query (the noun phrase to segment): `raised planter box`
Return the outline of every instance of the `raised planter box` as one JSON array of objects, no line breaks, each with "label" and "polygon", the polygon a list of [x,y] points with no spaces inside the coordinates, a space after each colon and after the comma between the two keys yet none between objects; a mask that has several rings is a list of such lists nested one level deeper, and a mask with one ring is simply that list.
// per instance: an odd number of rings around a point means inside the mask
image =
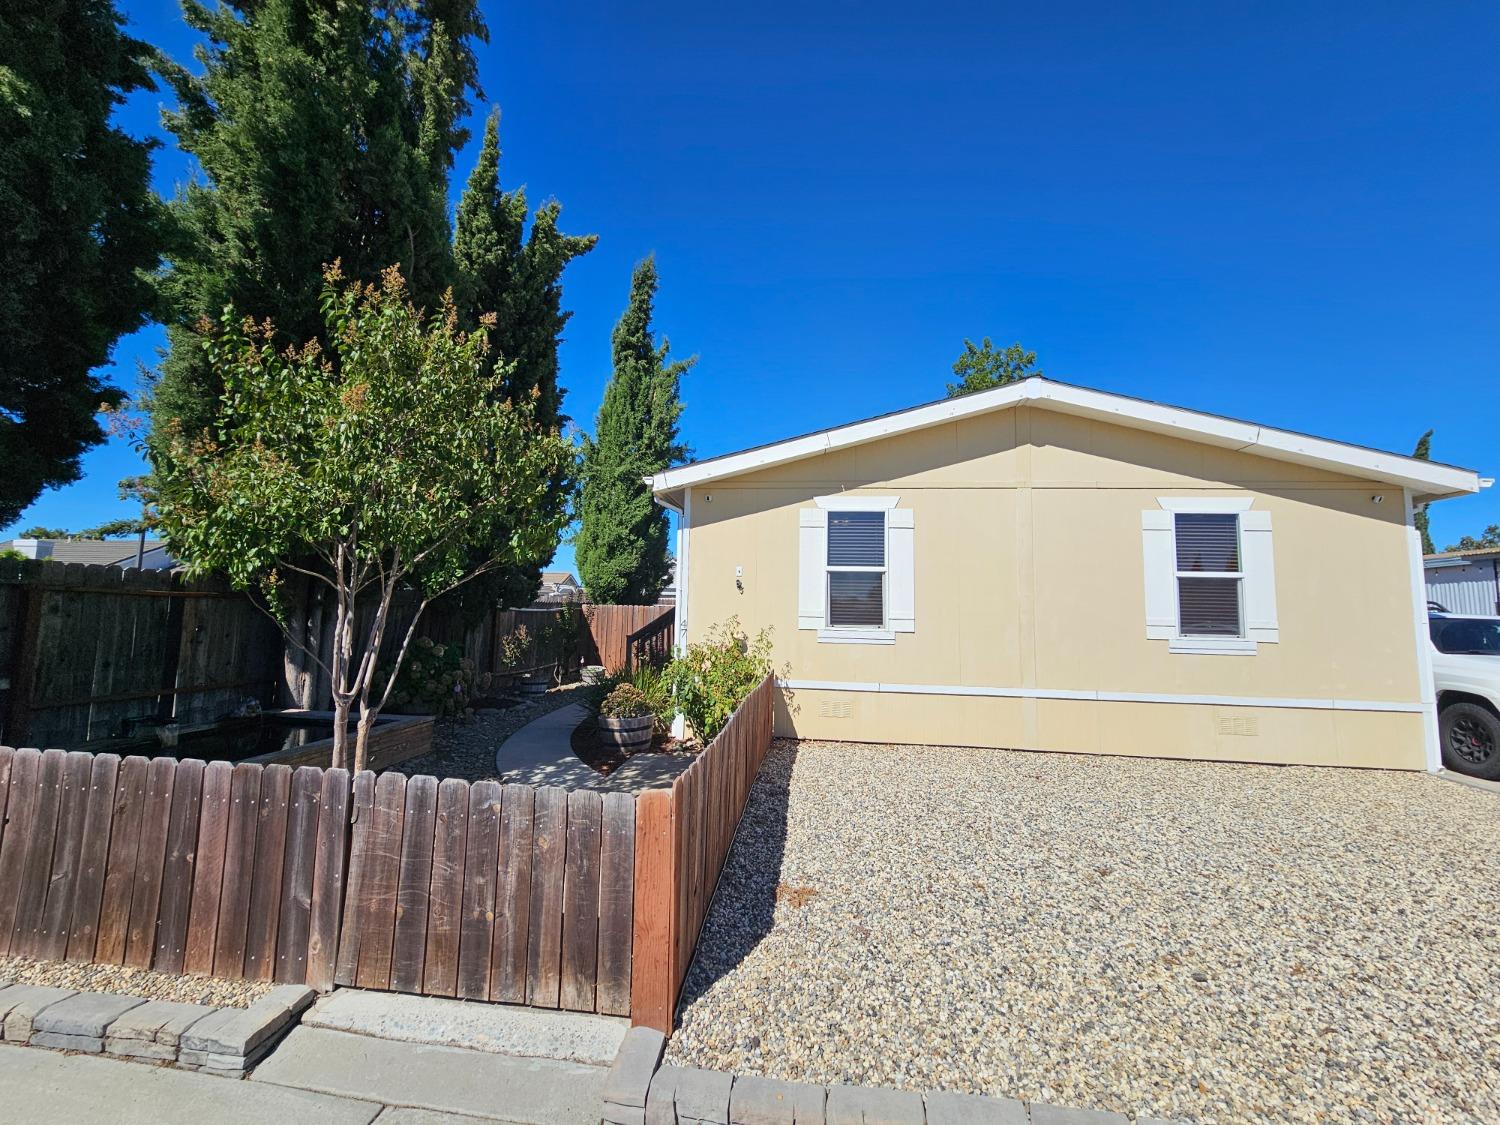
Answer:
[{"label": "raised planter box", "polygon": [[[381,715],[370,732],[367,747],[367,768],[378,771],[431,752],[432,746],[434,717],[429,715]],[[317,740],[292,749],[246,759],[259,764],[311,765],[326,768],[330,763],[333,741],[331,737]],[[290,713],[332,721],[332,711],[298,711]],[[355,730],[351,722],[350,736],[351,754]]]},{"label": "raised planter box", "polygon": [[607,746],[613,746],[628,754],[644,749],[651,744],[654,717],[650,715],[624,718],[611,718],[600,715],[596,721],[601,743]]}]

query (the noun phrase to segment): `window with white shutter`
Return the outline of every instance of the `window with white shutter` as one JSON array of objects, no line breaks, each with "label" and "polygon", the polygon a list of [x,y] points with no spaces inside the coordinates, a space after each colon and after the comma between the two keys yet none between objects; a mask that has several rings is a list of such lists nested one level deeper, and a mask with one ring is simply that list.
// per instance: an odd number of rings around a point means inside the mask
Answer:
[{"label": "window with white shutter", "polygon": [[1270,514],[1251,510],[1251,498],[1159,498],[1160,509],[1141,513],[1146,587],[1146,630],[1148,638],[1168,640],[1173,652],[1217,654],[1254,654],[1258,643],[1278,641]]},{"label": "window with white shutter", "polygon": [[819,508],[800,511],[798,628],[817,630],[820,642],[891,644],[897,632],[915,632],[914,565],[914,521],[910,510],[896,509],[897,497],[836,496],[816,499]]}]

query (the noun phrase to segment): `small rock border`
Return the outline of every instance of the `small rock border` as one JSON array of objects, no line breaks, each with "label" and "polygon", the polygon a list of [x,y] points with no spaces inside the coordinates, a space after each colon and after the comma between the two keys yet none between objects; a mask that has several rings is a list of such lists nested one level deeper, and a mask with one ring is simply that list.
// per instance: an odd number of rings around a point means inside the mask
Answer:
[{"label": "small rock border", "polygon": [[[603,1093],[602,1125],[1130,1125],[1131,1119],[1121,1114],[945,1091],[918,1092],[874,1087],[845,1085],[819,1086],[705,1069],[659,1065],[666,1045],[663,1033],[639,1026],[628,1032],[607,1077]],[[1134,1125],[1181,1125],[1155,1118],[1137,1117]]]},{"label": "small rock border", "polygon": [[0,981],[0,1040],[8,1044],[33,1046],[168,1064],[213,1075],[239,1078],[260,1061],[318,995],[314,989],[298,985],[277,985],[247,1008],[223,1007],[146,998],[106,992],[92,992]]}]

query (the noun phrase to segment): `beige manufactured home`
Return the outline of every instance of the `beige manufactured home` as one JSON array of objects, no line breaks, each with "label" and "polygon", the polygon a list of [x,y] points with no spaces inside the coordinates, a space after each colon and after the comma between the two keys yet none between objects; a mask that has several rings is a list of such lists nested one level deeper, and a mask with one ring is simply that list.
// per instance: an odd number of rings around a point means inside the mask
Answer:
[{"label": "beige manufactured home", "polygon": [[777,661],[789,667],[777,733],[805,738],[1409,769],[1437,768],[1438,752],[1419,541],[1412,525],[1413,505],[1478,490],[1471,471],[1038,378],[668,470],[651,480],[659,502],[679,512],[679,644],[734,616],[750,631],[772,627]]}]

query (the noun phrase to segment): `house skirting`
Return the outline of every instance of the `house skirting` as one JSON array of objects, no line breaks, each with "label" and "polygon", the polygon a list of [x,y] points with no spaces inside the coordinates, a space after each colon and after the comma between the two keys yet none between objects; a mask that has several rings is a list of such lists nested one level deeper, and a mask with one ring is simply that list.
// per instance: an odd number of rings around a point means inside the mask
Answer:
[{"label": "house skirting", "polygon": [[777,735],[820,740],[967,746],[1224,761],[1422,770],[1426,768],[1422,702],[1167,695],[1039,688],[815,681],[792,678],[782,682],[783,697],[777,713]]}]

